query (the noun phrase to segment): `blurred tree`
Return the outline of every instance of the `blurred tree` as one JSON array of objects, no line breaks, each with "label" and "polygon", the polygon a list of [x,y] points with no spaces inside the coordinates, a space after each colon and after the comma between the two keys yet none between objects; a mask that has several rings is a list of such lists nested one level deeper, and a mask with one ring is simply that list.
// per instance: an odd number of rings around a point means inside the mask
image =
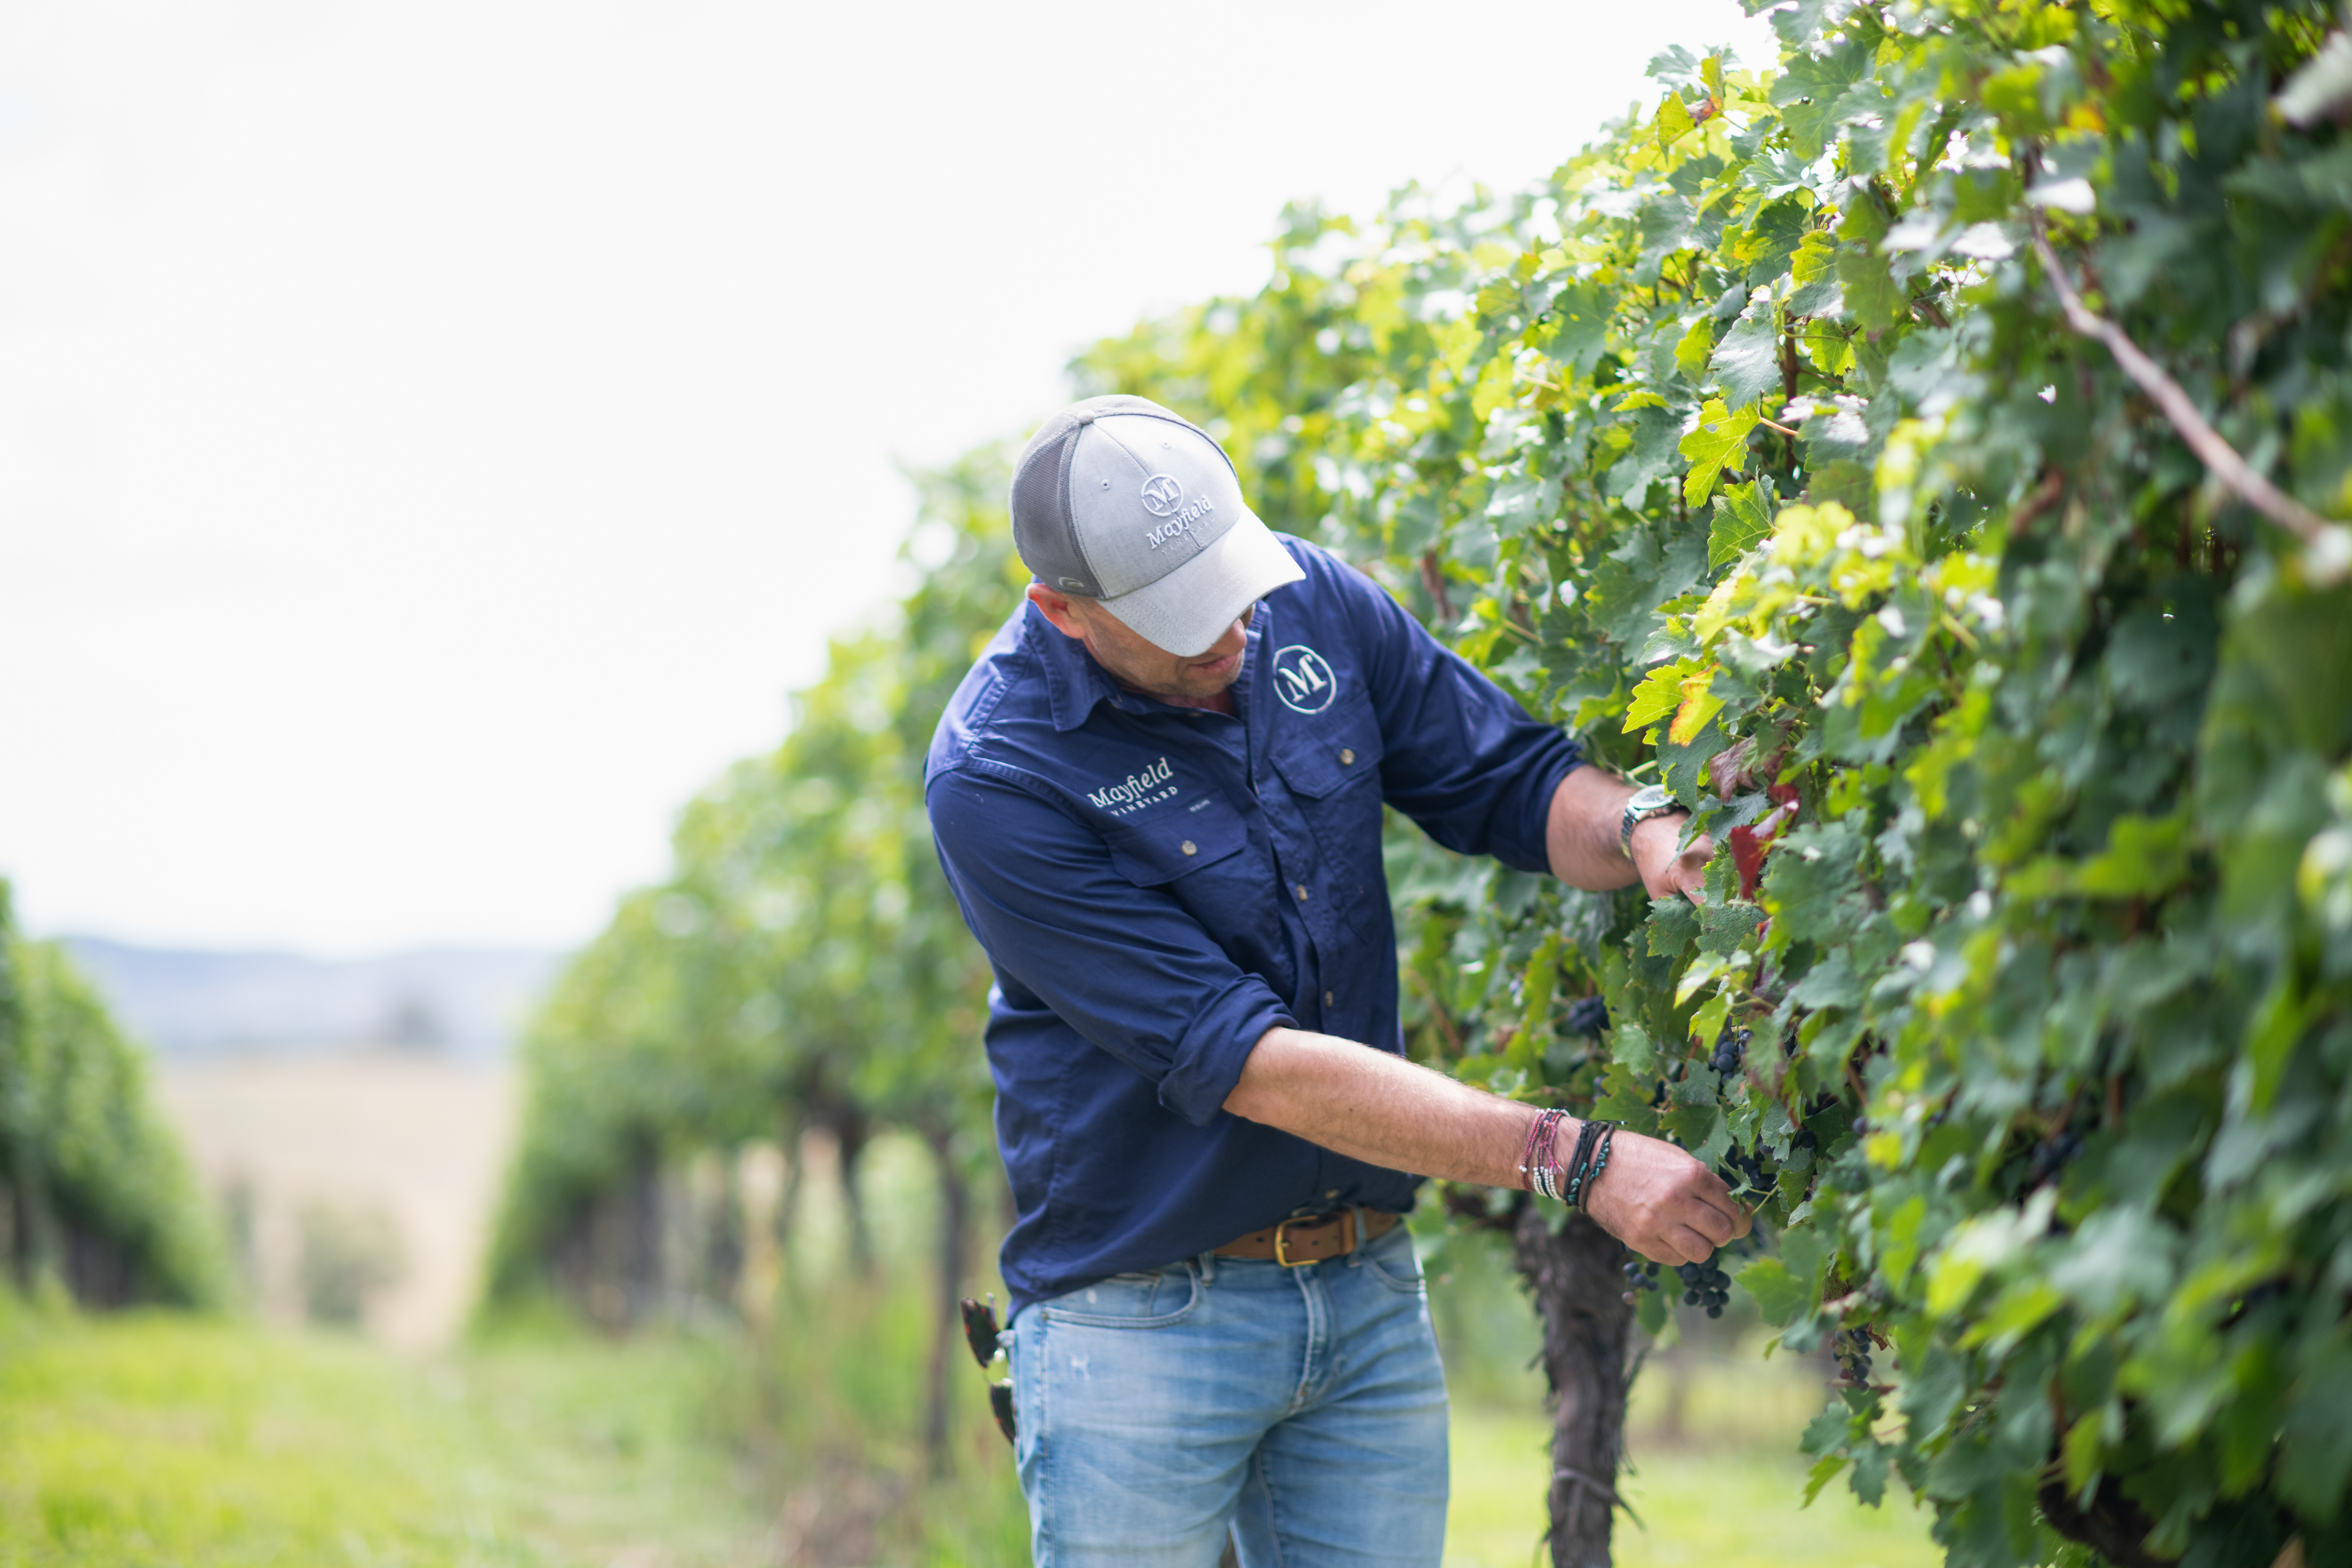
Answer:
[{"label": "blurred tree", "polygon": [[224,1300],[226,1279],[217,1231],[173,1135],[152,1110],[142,1056],[123,1038],[97,994],[56,944],[26,942],[15,932],[8,885],[0,879],[0,1171],[5,1251],[19,1287],[36,1290],[53,1281],[88,1307],[116,1307],[141,1301],[207,1307]]},{"label": "blurred tree", "polygon": [[623,1324],[664,1306],[655,1186],[693,1152],[774,1138],[791,1158],[811,1129],[832,1136],[851,1206],[853,1255],[868,1258],[858,1172],[861,1154],[877,1126],[903,1128],[930,1149],[939,1183],[938,1312],[924,1443],[935,1464],[944,1463],[955,1300],[970,1273],[973,1183],[994,1185],[987,1067],[978,1047],[989,975],[939,870],[922,801],[922,762],[938,716],[980,647],[1017,603],[1022,583],[1003,507],[1003,459],[992,450],[916,479],[922,505],[903,554],[919,569],[919,584],[883,625],[833,643],[824,678],[795,699],[790,732],[775,752],[735,765],[685,809],[676,833],[672,879],[625,900],[611,926],[568,970],[526,1041],[526,1126],[494,1247],[491,1295],[509,1295],[551,1277],[601,1320]]}]

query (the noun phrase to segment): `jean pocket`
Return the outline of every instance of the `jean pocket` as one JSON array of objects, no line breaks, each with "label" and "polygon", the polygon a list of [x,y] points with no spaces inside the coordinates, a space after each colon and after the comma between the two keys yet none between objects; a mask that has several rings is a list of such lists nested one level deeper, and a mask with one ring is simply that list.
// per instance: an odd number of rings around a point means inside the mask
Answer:
[{"label": "jean pocket", "polygon": [[1202,1286],[1196,1270],[1188,1265],[1144,1274],[1123,1274],[1038,1304],[1039,1316],[1052,1321],[1104,1328],[1152,1329],[1178,1324],[1191,1316],[1200,1301]]},{"label": "jean pocket", "polygon": [[1362,1262],[1366,1270],[1383,1284],[1402,1293],[1413,1294],[1424,1291],[1424,1279],[1408,1227],[1401,1223],[1362,1249]]}]

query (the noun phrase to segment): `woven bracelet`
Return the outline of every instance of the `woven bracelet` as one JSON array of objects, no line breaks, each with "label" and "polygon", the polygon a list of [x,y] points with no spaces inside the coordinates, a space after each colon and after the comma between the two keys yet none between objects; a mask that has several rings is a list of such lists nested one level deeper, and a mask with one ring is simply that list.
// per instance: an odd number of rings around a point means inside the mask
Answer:
[{"label": "woven bracelet", "polygon": [[1561,1184],[1561,1200],[1576,1207],[1593,1147],[1604,1124],[1589,1119],[1582,1123],[1573,1154],[1567,1169],[1565,1181]]},{"label": "woven bracelet", "polygon": [[1613,1122],[1605,1122],[1589,1173],[1580,1173],[1578,1203],[1580,1210],[1589,1215],[1591,1192],[1607,1166],[1612,1150],[1614,1131],[1620,1124]]}]

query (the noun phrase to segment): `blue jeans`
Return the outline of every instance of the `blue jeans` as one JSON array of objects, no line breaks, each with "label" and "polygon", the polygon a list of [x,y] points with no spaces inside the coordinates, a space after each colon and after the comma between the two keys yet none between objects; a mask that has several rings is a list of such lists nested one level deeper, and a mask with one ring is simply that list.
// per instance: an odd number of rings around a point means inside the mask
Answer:
[{"label": "blue jeans", "polygon": [[1010,1332],[1020,1479],[1031,1512],[1034,1562],[1041,1568],[1214,1568],[1230,1528],[1245,1568],[1314,1568],[1339,1564],[1433,1568],[1441,1560],[1448,1493],[1447,1399],[1423,1280],[1406,1227],[1399,1226],[1350,1256],[1287,1269],[1274,1262],[1202,1257],[1150,1272],[1122,1275],[1024,1309]]}]

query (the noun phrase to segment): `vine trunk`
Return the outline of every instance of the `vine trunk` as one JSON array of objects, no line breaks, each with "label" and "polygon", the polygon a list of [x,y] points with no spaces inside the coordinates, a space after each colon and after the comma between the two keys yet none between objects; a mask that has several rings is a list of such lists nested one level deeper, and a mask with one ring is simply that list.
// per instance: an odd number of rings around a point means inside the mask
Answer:
[{"label": "vine trunk", "polygon": [[1605,1568],[1611,1563],[1617,1469],[1622,1450],[1635,1311],[1623,1300],[1622,1245],[1585,1216],[1572,1213],[1554,1230],[1550,1212],[1529,1201],[1520,1207],[1511,1232],[1517,1268],[1528,1285],[1543,1323],[1543,1361],[1552,1395],[1553,1430],[1549,1539],[1554,1568]]}]

